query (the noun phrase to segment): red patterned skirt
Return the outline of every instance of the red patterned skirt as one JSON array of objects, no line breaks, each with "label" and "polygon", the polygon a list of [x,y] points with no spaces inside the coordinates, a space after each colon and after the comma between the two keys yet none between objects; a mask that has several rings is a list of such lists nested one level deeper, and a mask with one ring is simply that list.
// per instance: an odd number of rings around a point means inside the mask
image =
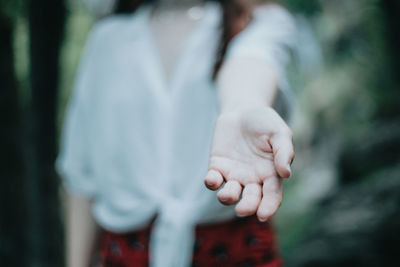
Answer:
[{"label": "red patterned skirt", "polygon": [[[277,252],[276,241],[274,233],[269,222],[260,223],[255,216],[245,218],[240,218],[233,220],[215,224],[199,225],[196,229],[196,239],[192,263],[192,267],[243,267],[275,267],[282,266],[282,261]],[[151,225],[144,229],[128,233],[120,234],[113,233],[106,230],[102,230],[100,244],[99,257],[97,266],[102,267],[143,267],[148,266],[149,260],[149,238],[151,231]]]}]

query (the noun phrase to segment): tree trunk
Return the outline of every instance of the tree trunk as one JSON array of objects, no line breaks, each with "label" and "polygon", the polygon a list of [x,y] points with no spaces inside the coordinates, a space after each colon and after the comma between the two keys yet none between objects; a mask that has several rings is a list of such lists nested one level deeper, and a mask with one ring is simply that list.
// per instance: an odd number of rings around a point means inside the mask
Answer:
[{"label": "tree trunk", "polygon": [[63,254],[63,233],[60,215],[59,182],[55,172],[54,165],[57,149],[56,143],[57,138],[56,129],[57,93],[59,78],[60,52],[64,33],[65,15],[64,0],[30,0],[29,5],[30,62],[30,83],[32,96],[28,121],[29,135],[29,154],[28,158],[29,180],[29,208],[32,221],[30,231],[30,252],[31,266],[63,266],[64,259]]},{"label": "tree trunk", "polygon": [[26,221],[23,220],[26,214],[25,189],[25,181],[23,175],[23,160],[21,142],[21,124],[18,100],[18,96],[15,79],[13,51],[12,45],[13,27],[11,20],[6,18],[0,11],[0,78],[1,82],[0,101],[0,114],[1,122],[0,141],[1,145],[0,154],[0,178],[2,179],[0,189],[0,201],[1,205],[0,216],[0,266],[26,266],[26,243],[25,237]]}]

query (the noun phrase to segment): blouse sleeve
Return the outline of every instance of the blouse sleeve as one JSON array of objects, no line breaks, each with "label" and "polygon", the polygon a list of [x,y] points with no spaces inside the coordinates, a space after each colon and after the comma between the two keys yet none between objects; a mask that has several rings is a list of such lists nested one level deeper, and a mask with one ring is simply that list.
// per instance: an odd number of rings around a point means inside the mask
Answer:
[{"label": "blouse sleeve", "polygon": [[231,42],[227,50],[227,59],[238,57],[253,57],[263,60],[277,72],[279,80],[278,79],[279,93],[275,105],[275,107],[282,117],[287,120],[290,117],[293,106],[293,98],[287,76],[286,68],[291,60],[291,52],[296,43],[296,28],[293,16],[287,10],[280,6],[271,4],[257,7],[253,12],[253,19],[246,29],[237,35]]},{"label": "blouse sleeve", "polygon": [[73,93],[67,108],[61,140],[60,152],[56,161],[56,169],[61,177],[65,187],[68,192],[91,197],[95,196],[96,186],[93,178],[92,149],[90,140],[91,132],[89,93],[92,87],[91,84],[91,63],[94,51],[93,30],[90,37],[89,36],[83,56],[78,70]]}]

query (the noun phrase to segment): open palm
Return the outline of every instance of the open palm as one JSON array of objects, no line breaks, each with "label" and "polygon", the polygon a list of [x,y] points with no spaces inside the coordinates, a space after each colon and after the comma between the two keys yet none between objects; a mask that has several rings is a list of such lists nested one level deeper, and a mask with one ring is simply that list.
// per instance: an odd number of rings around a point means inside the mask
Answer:
[{"label": "open palm", "polygon": [[248,216],[256,213],[260,221],[264,221],[273,215],[279,207],[282,200],[282,179],[291,176],[290,165],[294,157],[291,131],[285,123],[273,109],[264,107],[222,114],[217,121],[211,151],[209,166],[209,171],[205,179],[206,186],[212,190],[218,190],[225,181],[223,188],[217,194],[218,198],[223,204],[230,205],[239,201],[235,209],[238,216]]}]

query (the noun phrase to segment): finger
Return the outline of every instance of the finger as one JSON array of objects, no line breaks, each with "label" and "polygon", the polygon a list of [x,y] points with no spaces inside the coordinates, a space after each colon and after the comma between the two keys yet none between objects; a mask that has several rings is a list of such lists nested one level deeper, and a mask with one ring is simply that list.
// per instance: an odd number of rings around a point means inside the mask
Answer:
[{"label": "finger", "polygon": [[282,179],[278,177],[272,177],[265,180],[263,186],[263,196],[260,204],[257,211],[257,216],[260,221],[265,221],[275,214],[279,207],[282,201],[283,187],[282,183]]},{"label": "finger", "polygon": [[220,172],[212,169],[210,170],[209,170],[206,177],[204,181],[207,188],[211,190],[216,190],[220,188],[224,181],[224,180]]},{"label": "finger", "polygon": [[217,194],[217,196],[219,200],[222,204],[229,205],[236,203],[239,200],[242,189],[242,188],[239,182],[235,181],[228,181],[224,186]]},{"label": "finger", "polygon": [[282,133],[274,135],[270,140],[271,145],[273,149],[274,157],[274,164],[278,174],[282,178],[286,178],[290,177],[291,173],[291,168],[290,166],[293,160],[294,156],[294,151],[292,139],[292,135],[289,131],[289,133]]},{"label": "finger", "polygon": [[255,214],[260,203],[262,194],[262,190],[261,185],[257,184],[249,184],[244,187],[243,191],[242,198],[235,208],[235,210],[238,216],[249,216]]}]

